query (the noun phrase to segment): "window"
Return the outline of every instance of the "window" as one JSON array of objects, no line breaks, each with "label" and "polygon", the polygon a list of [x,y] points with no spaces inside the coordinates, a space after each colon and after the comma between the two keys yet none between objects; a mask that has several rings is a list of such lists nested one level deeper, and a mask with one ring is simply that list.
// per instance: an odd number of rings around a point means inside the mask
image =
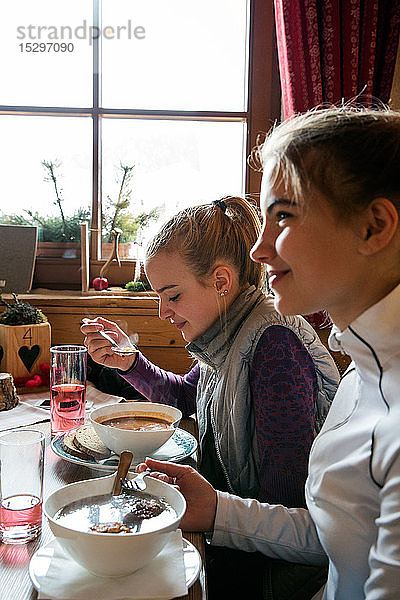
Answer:
[{"label": "window", "polygon": [[46,258],[38,252],[37,267],[45,267],[45,275],[36,272],[36,285],[52,287],[79,287],[79,223],[87,219],[91,233],[90,254],[93,274],[110,251],[111,229],[116,226],[122,230],[120,241],[125,242],[128,261],[140,257],[142,245],[164,220],[185,206],[206,202],[228,194],[259,193],[259,176],[247,168],[246,159],[258,133],[267,129],[269,121],[279,117],[279,90],[275,52],[272,1],[258,0],[111,0],[72,0],[68,3],[45,0],[20,0],[0,10],[5,32],[0,45],[4,59],[0,65],[1,80],[6,83],[0,93],[0,158],[4,173],[0,185],[0,222],[33,223],[39,225],[39,240],[61,246],[64,269],[59,269],[60,258]]}]

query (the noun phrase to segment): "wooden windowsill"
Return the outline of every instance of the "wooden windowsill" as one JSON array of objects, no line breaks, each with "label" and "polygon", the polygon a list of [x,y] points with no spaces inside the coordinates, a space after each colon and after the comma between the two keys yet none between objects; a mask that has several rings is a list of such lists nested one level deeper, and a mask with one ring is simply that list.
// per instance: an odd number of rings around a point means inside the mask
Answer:
[{"label": "wooden windowsill", "polygon": [[[22,294],[18,294],[18,299],[26,302],[45,304],[51,306],[62,306],[66,307],[81,306],[89,306],[93,305],[107,307],[118,307],[145,308],[153,309],[158,312],[158,297],[156,293],[151,291],[137,292],[131,292],[121,289],[97,291],[91,289],[87,292],[83,292],[79,290],[57,290],[42,288],[35,288],[28,293]],[[11,298],[11,295],[4,294],[5,299]]]}]

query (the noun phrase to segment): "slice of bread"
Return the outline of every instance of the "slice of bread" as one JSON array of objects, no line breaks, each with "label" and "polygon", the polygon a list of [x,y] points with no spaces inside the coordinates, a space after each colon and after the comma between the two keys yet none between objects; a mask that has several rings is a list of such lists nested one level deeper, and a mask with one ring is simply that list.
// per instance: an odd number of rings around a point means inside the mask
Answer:
[{"label": "slice of bread", "polygon": [[100,439],[92,426],[88,425],[84,425],[76,430],[73,442],[76,447],[80,450],[97,459],[103,459],[108,458],[111,454],[110,449],[106,447]]},{"label": "slice of bread", "polygon": [[75,431],[68,431],[64,436],[62,442],[62,448],[66,453],[78,458],[88,461],[92,461],[93,457],[79,449],[75,446],[74,441],[75,435]]}]

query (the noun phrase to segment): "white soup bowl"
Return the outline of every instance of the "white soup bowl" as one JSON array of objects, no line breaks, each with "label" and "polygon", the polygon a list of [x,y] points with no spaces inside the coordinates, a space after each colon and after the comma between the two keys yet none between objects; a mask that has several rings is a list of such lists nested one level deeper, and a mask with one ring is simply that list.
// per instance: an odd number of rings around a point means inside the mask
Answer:
[{"label": "white soup bowl", "polygon": [[158,499],[164,499],[176,511],[176,518],[169,524],[154,531],[118,534],[114,533],[83,532],[64,525],[54,517],[59,510],[74,501],[89,497],[111,493],[115,474],[104,477],[77,482],[64,486],[51,494],[47,499],[44,505],[44,513],[48,520],[50,528],[63,550],[74,560],[84,568],[98,575],[113,577],[128,575],[148,564],[164,547],[170,538],[172,533],[176,530],[186,509],[186,502],[182,495],[176,488],[156,479],[150,477],[146,478],[147,487],[145,492]]},{"label": "white soup bowl", "polygon": [[[174,407],[159,403],[145,402],[127,402],[112,404],[97,408],[90,413],[90,422],[102,442],[110,449],[117,454],[119,454],[126,449],[133,453],[135,459],[142,458],[155,451],[168,441],[178,426],[182,416],[181,411]],[[170,427],[166,429],[144,431],[138,430],[139,431],[125,429],[100,423],[99,420],[114,417],[133,416],[133,415],[154,417],[164,419],[171,421]]]}]

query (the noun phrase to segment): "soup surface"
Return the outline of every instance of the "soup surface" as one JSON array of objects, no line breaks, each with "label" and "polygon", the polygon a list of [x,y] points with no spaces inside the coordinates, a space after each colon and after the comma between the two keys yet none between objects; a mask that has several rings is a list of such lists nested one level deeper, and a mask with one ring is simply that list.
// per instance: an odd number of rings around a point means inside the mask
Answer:
[{"label": "soup surface", "polygon": [[100,423],[100,424],[127,430],[146,431],[151,431],[169,429],[174,421],[165,416],[163,417],[158,416],[154,417],[150,416],[140,416],[138,415],[122,416],[113,416],[101,417],[95,420]]},{"label": "soup surface", "polygon": [[176,519],[177,513],[165,500],[159,500],[146,493],[129,491],[117,496],[112,496],[108,494],[84,498],[73,502],[62,508],[54,515],[54,519],[62,525],[78,531],[87,532],[94,531],[102,533],[121,533],[150,532],[168,525]]}]

